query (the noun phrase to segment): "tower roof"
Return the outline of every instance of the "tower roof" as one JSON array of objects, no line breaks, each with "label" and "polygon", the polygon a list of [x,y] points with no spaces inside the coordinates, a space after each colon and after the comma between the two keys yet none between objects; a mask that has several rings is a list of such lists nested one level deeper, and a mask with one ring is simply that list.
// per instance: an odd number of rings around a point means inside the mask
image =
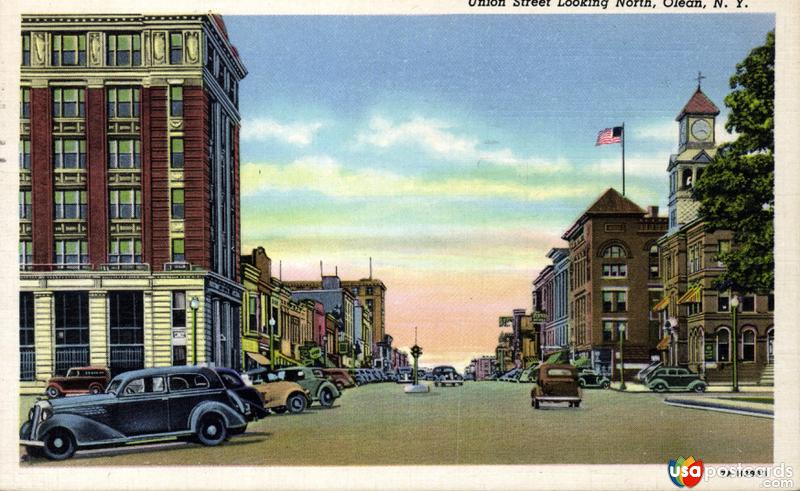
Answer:
[{"label": "tower roof", "polygon": [[590,206],[586,210],[571,226],[562,236],[562,239],[569,240],[578,229],[593,215],[606,215],[610,214],[623,215],[637,215],[642,216],[646,214],[645,210],[640,207],[613,188],[609,188]]},{"label": "tower roof", "polygon": [[717,115],[721,112],[717,107],[702,91],[699,87],[684,107],[676,118],[676,122],[682,119],[685,114],[696,114]]}]

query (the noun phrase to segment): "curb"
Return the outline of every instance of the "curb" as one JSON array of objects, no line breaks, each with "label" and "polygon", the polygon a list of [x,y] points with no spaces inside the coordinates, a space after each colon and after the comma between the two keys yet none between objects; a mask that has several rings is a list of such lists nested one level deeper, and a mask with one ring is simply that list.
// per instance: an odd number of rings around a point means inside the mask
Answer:
[{"label": "curb", "polygon": [[734,404],[724,403],[706,400],[674,399],[665,398],[664,403],[672,406],[703,410],[722,412],[763,418],[774,419],[774,409],[764,409],[738,406]]}]

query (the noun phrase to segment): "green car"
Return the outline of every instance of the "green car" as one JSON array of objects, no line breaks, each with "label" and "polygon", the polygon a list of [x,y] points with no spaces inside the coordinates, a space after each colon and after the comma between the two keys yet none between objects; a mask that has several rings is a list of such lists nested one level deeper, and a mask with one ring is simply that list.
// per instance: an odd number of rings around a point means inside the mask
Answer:
[{"label": "green car", "polygon": [[697,373],[692,372],[685,368],[677,367],[659,367],[648,375],[645,381],[646,386],[650,389],[656,392],[677,391],[684,391],[705,392],[707,385],[700,377]]},{"label": "green car", "polygon": [[341,394],[337,387],[327,379],[321,369],[317,368],[299,367],[290,367],[276,370],[274,373],[278,379],[297,383],[305,389],[311,394],[312,401],[317,401],[321,406],[326,407],[332,406],[336,398],[340,397]]}]

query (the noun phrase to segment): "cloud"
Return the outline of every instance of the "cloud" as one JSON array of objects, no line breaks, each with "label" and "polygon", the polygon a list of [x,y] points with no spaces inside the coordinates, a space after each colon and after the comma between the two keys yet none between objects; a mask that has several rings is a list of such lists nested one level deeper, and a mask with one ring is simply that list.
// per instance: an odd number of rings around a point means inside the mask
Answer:
[{"label": "cloud", "polygon": [[[667,180],[667,169],[670,153],[660,153],[626,155],[625,164],[625,170],[626,176],[632,176]],[[601,175],[621,175],[622,169],[621,157],[614,159],[604,159],[587,164],[583,169],[585,172]]]},{"label": "cloud", "polygon": [[565,164],[532,157],[518,157],[512,150],[505,148],[486,150],[479,148],[482,144],[486,146],[497,146],[497,141],[461,136],[452,131],[455,126],[443,121],[419,117],[400,123],[396,123],[384,117],[375,117],[370,121],[368,130],[357,135],[357,143],[383,148],[388,148],[398,145],[419,145],[429,153],[448,160],[466,162],[471,164],[481,162],[498,165],[521,167],[526,167],[535,172],[553,173],[564,169]]},{"label": "cloud", "polygon": [[636,126],[630,127],[632,134],[638,139],[646,140],[650,141],[677,144],[678,138],[678,125],[675,121],[669,120],[664,120],[640,126]]},{"label": "cloud", "polygon": [[262,140],[275,139],[299,146],[306,146],[311,144],[318,130],[324,126],[322,122],[299,123],[281,123],[271,119],[265,118],[256,119],[244,121],[242,125],[242,134],[241,136],[243,140]]},{"label": "cloud", "polygon": [[584,185],[564,181],[564,184],[540,183],[531,184],[514,181],[495,181],[472,178],[444,178],[433,180],[412,176],[406,176],[378,169],[347,170],[333,158],[324,156],[305,157],[286,164],[245,163],[241,168],[242,196],[252,195],[265,190],[292,192],[303,190],[315,192],[332,197],[357,199],[375,197],[441,197],[486,198],[500,197],[504,199],[529,202],[538,202],[569,198],[577,198],[596,191],[590,182]]}]

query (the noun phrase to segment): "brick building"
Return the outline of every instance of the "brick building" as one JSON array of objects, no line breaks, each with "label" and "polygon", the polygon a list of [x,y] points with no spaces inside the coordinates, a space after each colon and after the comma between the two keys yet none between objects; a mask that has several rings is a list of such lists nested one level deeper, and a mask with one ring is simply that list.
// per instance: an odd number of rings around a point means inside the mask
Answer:
[{"label": "brick building", "polygon": [[218,15],[23,15],[22,22],[20,145],[20,338],[22,390],[39,391],[49,376],[79,365],[109,366],[114,373],[136,368],[198,362],[239,366],[238,332],[242,288],[239,282],[239,134],[238,83],[247,73]]}]

